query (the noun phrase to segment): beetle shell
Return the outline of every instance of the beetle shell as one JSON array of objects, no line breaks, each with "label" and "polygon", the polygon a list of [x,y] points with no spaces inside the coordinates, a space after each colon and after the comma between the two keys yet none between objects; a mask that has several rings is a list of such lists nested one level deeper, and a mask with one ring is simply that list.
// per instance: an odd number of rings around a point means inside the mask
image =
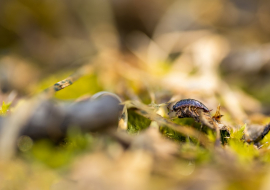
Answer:
[{"label": "beetle shell", "polygon": [[185,99],[178,101],[173,107],[173,111],[178,111],[176,110],[181,109],[185,107],[194,107],[198,108],[203,109],[204,112],[210,112],[210,110],[203,104],[197,100],[193,99]]},{"label": "beetle shell", "polygon": [[205,105],[198,101],[193,99],[184,99],[182,100],[177,102],[173,107],[173,112],[176,112],[177,117],[180,118],[191,118],[195,119],[196,122],[200,122],[200,114],[198,109],[202,110],[204,112],[210,112],[210,111]]}]

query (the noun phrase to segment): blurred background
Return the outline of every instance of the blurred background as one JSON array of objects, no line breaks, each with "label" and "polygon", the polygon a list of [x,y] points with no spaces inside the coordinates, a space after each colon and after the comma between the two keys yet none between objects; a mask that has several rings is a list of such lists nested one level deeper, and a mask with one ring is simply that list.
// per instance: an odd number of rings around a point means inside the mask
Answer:
[{"label": "blurred background", "polygon": [[[179,85],[189,76],[193,76],[199,73],[205,76],[215,74],[233,88],[238,88],[262,102],[265,114],[270,112],[268,95],[270,91],[269,76],[270,69],[269,62],[270,56],[269,52],[270,28],[269,23],[270,15],[269,11],[270,5],[269,1],[237,0],[209,0],[205,2],[194,0],[189,1],[179,0],[101,0],[56,1],[46,0],[37,2],[32,0],[0,0],[0,67],[1,89],[2,93],[7,93],[13,90],[25,95],[34,91],[38,82],[52,74],[57,74],[65,72],[72,72],[84,64],[90,64],[94,62],[101,62],[110,66],[104,66],[108,70],[112,70],[111,66],[124,62],[146,72],[148,74],[162,76],[166,83],[171,78],[176,84],[175,88],[184,88],[185,84]],[[210,76],[203,83],[209,87],[216,83],[214,78]],[[202,86],[187,82],[186,86],[195,89]],[[107,84],[105,88],[116,89],[117,83],[112,87]],[[172,79],[172,73],[179,75],[176,80]],[[105,59],[97,61],[97,57]],[[194,82],[200,84],[200,81]]]},{"label": "blurred background", "polygon": [[[0,0],[0,101],[11,102],[14,107],[21,99],[35,95],[57,82],[75,73],[80,73],[80,78],[72,85],[56,93],[55,98],[62,101],[72,101],[103,91],[113,92],[124,100],[139,100],[146,104],[158,104],[188,98],[198,99],[214,112],[220,103],[223,123],[234,128],[240,128],[244,123],[263,124],[269,123],[270,105],[270,31],[270,1],[264,0],[131,0],[64,0],[60,1],[46,0]],[[40,186],[44,189],[77,189],[78,185],[82,189],[106,189],[114,187],[118,189],[146,189],[167,188],[176,189],[180,186],[184,189],[241,189],[245,188],[256,189],[260,185],[264,189],[269,189],[269,173],[266,168],[259,170],[259,164],[250,162],[259,157],[258,149],[242,144],[239,150],[230,144],[240,156],[215,157],[215,151],[209,151],[191,143],[181,145],[181,159],[175,159],[171,162],[171,149],[179,153],[179,147],[175,148],[171,141],[167,142],[150,129],[138,142],[143,142],[153,138],[154,149],[164,147],[154,153],[135,148],[125,152],[121,145],[109,138],[96,138],[95,133],[82,138],[83,134],[71,131],[69,135],[76,143],[68,145],[68,149],[55,148],[53,144],[41,142],[34,144],[32,149],[21,150],[21,158],[8,165],[0,162],[1,173],[0,180],[7,181],[6,187],[17,189],[26,181],[25,189],[35,189]],[[261,159],[269,162],[268,148]],[[136,120],[142,120],[135,117],[134,128],[141,124]],[[80,154],[84,150],[84,157],[74,157]],[[32,179],[23,176],[28,172]],[[243,167],[242,160],[250,167]],[[40,166],[37,162],[43,163],[46,167]],[[151,124],[148,119],[146,128]],[[235,162],[238,158],[242,163]],[[42,173],[42,178],[36,173]],[[240,132],[239,142],[242,137]]]}]

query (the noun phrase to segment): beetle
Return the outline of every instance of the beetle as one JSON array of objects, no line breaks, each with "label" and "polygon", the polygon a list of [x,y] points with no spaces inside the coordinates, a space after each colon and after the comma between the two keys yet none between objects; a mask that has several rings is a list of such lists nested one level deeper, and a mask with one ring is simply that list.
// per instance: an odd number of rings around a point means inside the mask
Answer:
[{"label": "beetle", "polygon": [[187,118],[189,117],[195,119],[196,122],[200,122],[200,116],[198,112],[198,109],[200,109],[204,112],[209,112],[209,114],[211,110],[208,109],[204,104],[197,100],[193,99],[184,99],[175,103],[172,108],[172,112],[176,112],[177,117],[180,118]]}]

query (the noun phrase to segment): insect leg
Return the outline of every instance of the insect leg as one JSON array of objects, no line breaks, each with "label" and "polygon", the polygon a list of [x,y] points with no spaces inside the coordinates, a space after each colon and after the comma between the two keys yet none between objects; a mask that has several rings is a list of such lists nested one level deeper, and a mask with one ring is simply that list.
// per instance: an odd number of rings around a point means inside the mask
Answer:
[{"label": "insect leg", "polygon": [[199,117],[199,115],[197,111],[197,108],[196,107],[192,109],[192,114],[194,119],[198,122],[200,122]]},{"label": "insect leg", "polygon": [[183,114],[181,109],[179,109],[176,114],[178,117],[179,118],[183,118]]},{"label": "insect leg", "polygon": [[191,106],[189,106],[188,109],[190,113],[192,113]]},{"label": "insect leg", "polygon": [[185,112],[182,110],[181,111],[182,115],[181,113],[182,118],[185,118],[186,116]]},{"label": "insect leg", "polygon": [[199,117],[199,115],[197,111],[197,107],[196,109],[195,107],[194,112],[196,115],[196,117]]}]

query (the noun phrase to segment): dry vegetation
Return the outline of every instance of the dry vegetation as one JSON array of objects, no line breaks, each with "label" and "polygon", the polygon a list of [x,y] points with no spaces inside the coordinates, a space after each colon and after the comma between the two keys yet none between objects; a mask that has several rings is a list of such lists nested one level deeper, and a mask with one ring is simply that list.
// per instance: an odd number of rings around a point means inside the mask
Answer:
[{"label": "dry vegetation", "polygon": [[[0,101],[3,102],[0,112],[0,189],[6,190],[21,189],[66,189],[122,190],[175,189],[231,189],[259,189],[266,190],[270,188],[270,133],[268,135],[270,118],[269,80],[270,66],[269,62],[270,38],[270,3],[266,1],[236,0],[211,0],[207,1],[189,0],[162,0],[158,1],[116,0],[37,1],[29,0],[0,0]],[[199,100],[211,111],[210,115],[200,111],[199,123],[190,118],[177,118],[172,114],[168,114],[170,108],[175,102],[187,98]]]}]

